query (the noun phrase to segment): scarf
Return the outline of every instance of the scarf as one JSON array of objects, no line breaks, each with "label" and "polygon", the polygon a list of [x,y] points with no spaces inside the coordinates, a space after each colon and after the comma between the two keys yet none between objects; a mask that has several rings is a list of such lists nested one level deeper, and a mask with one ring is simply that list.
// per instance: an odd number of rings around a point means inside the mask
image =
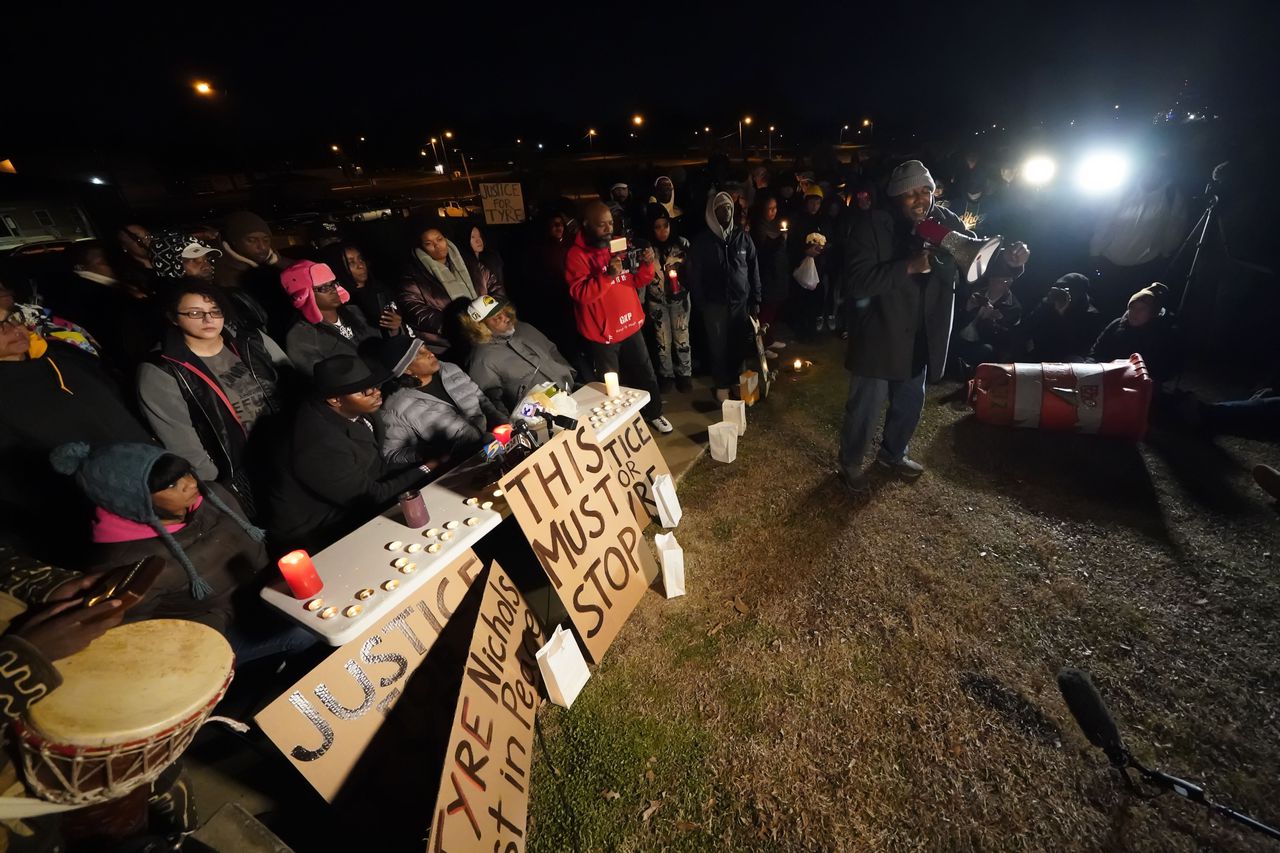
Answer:
[{"label": "scarf", "polygon": [[752,230],[757,232],[759,238],[765,240],[777,240],[781,235],[780,220],[776,217],[772,221],[764,219],[762,211],[760,217],[757,221],[753,223]]},{"label": "scarf", "polygon": [[479,296],[473,283],[469,272],[456,245],[451,241],[447,241],[448,249],[447,263],[438,262],[419,247],[414,249],[415,256],[438,281],[445,290],[450,300],[462,297],[473,300]]},{"label": "scarf", "polygon": [[[221,242],[223,250],[228,256],[242,263],[251,268],[258,268],[260,264],[235,252],[225,240]],[[278,254],[272,249],[268,258],[265,263],[270,266],[274,266],[278,264],[279,260]]]}]

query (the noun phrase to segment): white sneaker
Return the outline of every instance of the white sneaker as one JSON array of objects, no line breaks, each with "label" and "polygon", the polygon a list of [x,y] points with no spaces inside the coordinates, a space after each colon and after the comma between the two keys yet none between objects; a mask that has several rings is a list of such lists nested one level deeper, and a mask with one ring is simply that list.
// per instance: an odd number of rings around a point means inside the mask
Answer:
[{"label": "white sneaker", "polygon": [[660,434],[669,434],[673,432],[674,428],[670,421],[662,416],[660,416],[649,421],[650,425],[654,427]]},{"label": "white sneaker", "polygon": [[787,348],[787,343],[782,341],[775,341],[766,348],[772,350],[781,350]]}]

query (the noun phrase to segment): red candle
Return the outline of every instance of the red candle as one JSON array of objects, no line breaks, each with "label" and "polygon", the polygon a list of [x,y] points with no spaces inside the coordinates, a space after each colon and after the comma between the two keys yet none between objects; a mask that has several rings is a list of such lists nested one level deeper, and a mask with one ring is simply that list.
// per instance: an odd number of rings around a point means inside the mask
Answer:
[{"label": "red candle", "polygon": [[511,439],[513,427],[509,424],[503,424],[493,428],[492,433],[497,441],[505,447]]},{"label": "red candle", "polygon": [[311,598],[323,588],[323,583],[306,550],[294,550],[279,559],[278,565],[295,598],[302,599]]}]

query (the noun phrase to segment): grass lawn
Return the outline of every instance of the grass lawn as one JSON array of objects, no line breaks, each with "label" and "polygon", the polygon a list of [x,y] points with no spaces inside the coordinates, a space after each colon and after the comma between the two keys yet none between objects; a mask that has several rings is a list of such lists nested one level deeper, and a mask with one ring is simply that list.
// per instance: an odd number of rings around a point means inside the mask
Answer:
[{"label": "grass lawn", "polygon": [[847,380],[835,342],[800,352],[817,362],[811,375],[785,378],[766,404],[752,408],[735,464],[700,461],[679,487],[685,516],[676,534],[686,553],[688,595],[671,601],[649,592],[570,712],[549,705],[542,713],[530,812],[530,851],[612,850],[1274,850],[1274,843],[1227,825],[1171,795],[1148,801],[1131,796],[1075,727],[1053,681],[1060,666],[1090,670],[1139,759],[1206,784],[1213,796],[1270,823],[1280,822],[1280,578],[1280,520],[1248,476],[1253,463],[1280,458],[1275,447],[1231,438],[1213,443],[1160,429],[1142,446],[1104,439],[990,428],[936,401],[953,386],[932,388],[911,454],[930,468],[919,483],[884,482],[867,503],[850,498],[834,480],[833,458]]}]

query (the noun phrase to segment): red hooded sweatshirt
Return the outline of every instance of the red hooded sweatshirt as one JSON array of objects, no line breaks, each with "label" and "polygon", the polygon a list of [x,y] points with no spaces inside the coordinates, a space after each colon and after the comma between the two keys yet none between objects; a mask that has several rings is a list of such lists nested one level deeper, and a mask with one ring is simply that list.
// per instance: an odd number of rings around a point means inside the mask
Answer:
[{"label": "red hooded sweatshirt", "polygon": [[642,264],[635,275],[626,272],[616,277],[608,269],[611,254],[608,248],[588,247],[580,231],[566,255],[565,276],[574,305],[575,320],[580,334],[591,341],[607,344],[621,342],[642,328],[645,317],[639,294],[654,277],[654,264]]}]

